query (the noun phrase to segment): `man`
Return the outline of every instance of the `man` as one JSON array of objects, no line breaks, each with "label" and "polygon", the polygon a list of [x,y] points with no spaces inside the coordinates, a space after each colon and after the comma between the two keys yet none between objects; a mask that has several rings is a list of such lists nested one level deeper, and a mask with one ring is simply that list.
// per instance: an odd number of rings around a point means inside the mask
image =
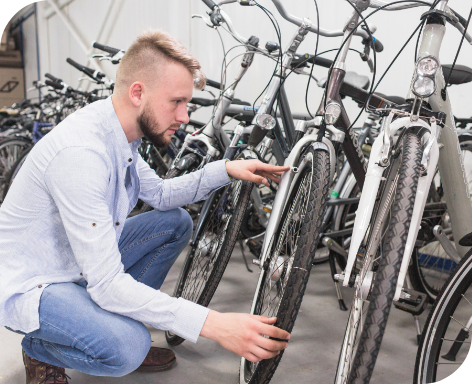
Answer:
[{"label": "man", "polygon": [[[143,323],[172,332],[195,343],[199,335],[215,340],[225,348],[255,362],[277,355],[288,344],[261,336],[266,335],[279,340],[288,340],[290,334],[271,325],[276,320],[245,314],[222,314],[182,299],[171,298],[158,290],[171,266],[190,238],[193,224],[187,212],[178,207],[205,198],[214,190],[229,183],[232,178],[267,184],[266,176],[277,181],[277,175],[289,168],[271,166],[255,160],[229,162],[219,161],[209,164],[203,170],[175,179],[161,180],[138,155],[137,148],[143,135],[159,147],[169,144],[172,133],[181,125],[188,122],[186,104],[191,99],[194,82],[201,86],[205,81],[198,62],[176,39],[161,31],[147,31],[140,36],[126,52],[118,69],[115,93],[107,100],[96,102],[69,116],[34,147],[14,182],[0,210],[0,325],[25,335],[22,344],[28,383],[68,383],[64,368],[75,369],[92,375],[123,376],[135,370],[157,371],[170,368],[176,360],[172,351],[151,347],[150,333]],[[124,221],[139,198],[157,209]]]}]

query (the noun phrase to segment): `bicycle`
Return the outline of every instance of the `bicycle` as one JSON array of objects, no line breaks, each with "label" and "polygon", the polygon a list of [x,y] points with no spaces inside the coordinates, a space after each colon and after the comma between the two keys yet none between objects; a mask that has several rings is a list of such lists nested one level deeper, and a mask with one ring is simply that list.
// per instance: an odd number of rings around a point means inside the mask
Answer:
[{"label": "bicycle", "polygon": [[[404,288],[405,279],[431,185],[438,163],[458,254],[464,255],[466,250],[457,241],[472,229],[470,217],[472,210],[458,149],[459,145],[457,135],[453,129],[453,117],[438,57],[447,20],[455,27],[472,43],[472,38],[465,33],[466,23],[447,6],[448,0],[443,0],[434,3],[424,15],[425,24],[421,36],[417,61],[406,105],[395,108],[376,109],[384,116],[381,134],[375,141],[371,151],[366,181],[360,200],[349,251],[347,266],[344,273],[336,277],[346,286],[355,287],[354,299],[339,359],[335,383],[369,382],[376,362],[392,301],[405,308],[412,307],[421,310],[427,297]],[[390,5],[381,1],[372,0],[368,6],[380,9],[399,10],[426,4]],[[438,137],[443,146],[439,157]]]},{"label": "bicycle", "polygon": [[[367,53],[373,48],[380,52],[383,48],[379,40],[374,40],[369,32],[355,28],[359,17],[355,11],[346,25],[345,30],[335,31],[322,30],[306,19],[301,19],[289,14],[279,0],[272,0],[282,17],[299,27],[298,33],[305,34],[310,31],[323,36],[344,36],[343,44],[335,62],[328,62],[331,71],[326,89],[325,96],[321,102],[315,118],[297,127],[294,145],[284,165],[290,166],[291,170],[283,174],[273,205],[272,212],[266,230],[260,260],[257,262],[261,270],[250,314],[278,317],[275,326],[291,332],[300,307],[323,226],[322,224],[330,185],[334,181],[336,164],[341,147],[360,189],[364,183],[366,163],[355,134],[342,104],[341,94],[346,95],[364,104],[369,100],[370,92],[343,81],[345,76],[345,62],[353,34],[361,36]],[[240,367],[240,383],[268,383],[275,371],[283,355],[283,351],[274,358],[253,364],[242,357]],[[374,106],[389,106],[394,104],[378,95],[372,93],[370,101]],[[339,205],[346,204],[346,199],[340,199]],[[312,128],[311,133],[307,134],[308,128]]]},{"label": "bicycle", "polygon": [[[416,359],[413,384],[436,382],[450,376],[462,364],[466,357],[470,348],[469,343],[470,329],[472,325],[471,302],[472,270],[472,250],[468,251],[442,288],[438,295],[425,324]],[[471,246],[470,241],[462,244]]]}]

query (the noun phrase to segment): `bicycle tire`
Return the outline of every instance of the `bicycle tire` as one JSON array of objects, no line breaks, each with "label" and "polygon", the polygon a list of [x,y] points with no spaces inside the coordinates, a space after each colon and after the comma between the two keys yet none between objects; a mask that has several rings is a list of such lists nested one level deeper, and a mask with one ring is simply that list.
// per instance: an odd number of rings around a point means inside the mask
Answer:
[{"label": "bicycle tire", "polygon": [[[181,297],[204,306],[208,306],[220,282],[232,253],[240,232],[241,224],[248,206],[254,184],[247,181],[235,181],[218,192],[217,202],[207,215],[203,229],[188,253],[175,288],[174,297]],[[185,339],[166,330],[166,341],[173,346],[181,344]],[[201,276],[203,281],[199,280]]]},{"label": "bicycle tire", "polygon": [[6,196],[7,192],[10,187],[17,172],[13,172],[19,162],[19,159],[24,158],[24,154],[25,152],[29,153],[34,144],[31,141],[19,138],[10,138],[12,139],[7,139],[0,142],[0,204]]},{"label": "bicycle tire", "polygon": [[[315,150],[310,146],[300,157],[298,177],[286,202],[281,219],[264,266],[261,271],[259,282],[255,294],[251,314],[278,317],[275,326],[291,332],[298,314],[312,266],[329,192],[330,176],[330,167],[329,154],[323,150]],[[280,354],[271,359],[263,360],[258,363],[252,363],[241,357],[240,374],[240,384],[267,384],[271,379],[285,351],[281,351]],[[272,282],[277,273],[280,277],[276,284],[283,278],[286,282],[285,287],[277,288],[277,293],[280,297],[280,301],[273,310],[264,311],[263,306],[267,287],[270,296]],[[284,244],[286,234],[295,229],[295,240],[292,245]],[[283,263],[277,264],[284,248],[291,253]],[[304,181],[308,182],[308,191],[306,196],[302,196]],[[304,214],[297,210],[298,205],[306,209]]]},{"label": "bicycle tire", "polygon": [[[457,367],[461,364],[456,362],[457,352],[454,355],[454,360],[449,357],[445,359],[444,352],[450,352],[459,335],[456,328],[460,328],[465,323],[462,319],[465,312],[470,316],[470,302],[465,296],[472,283],[472,248],[466,254],[440,291],[424,326],[422,335],[418,349],[415,365],[413,384],[428,383],[432,383],[443,379],[453,373],[451,367],[455,371],[453,366]],[[442,362],[440,359],[447,360],[445,371],[440,373],[438,379],[438,370]],[[460,342],[460,349],[461,357],[465,358],[468,351],[464,350],[463,342]],[[470,331],[468,331],[464,338],[467,339]],[[461,323],[459,327],[456,322]],[[462,310],[465,306],[466,311]],[[456,363],[450,363],[451,360]],[[450,321],[453,319],[457,322]]]},{"label": "bicycle tire", "polygon": [[[412,256],[412,260],[408,272],[412,287],[416,290],[427,294],[429,299],[430,303],[434,302],[441,288],[446,281],[457,266],[457,263],[450,259],[437,239],[430,235],[422,235],[425,237],[430,237],[431,241],[426,241],[422,247],[415,247]],[[472,158],[472,140],[467,136],[459,136],[459,142],[461,150],[462,162],[464,164],[465,176],[468,185],[469,191],[472,190],[472,171],[466,168]],[[428,217],[426,210],[423,216],[422,227],[428,228],[428,232],[432,232],[432,227],[437,224],[440,224],[444,230],[451,229],[450,219],[446,208],[444,212],[433,211]],[[434,188],[433,192],[439,197],[433,199],[431,191],[428,200],[434,202],[444,200],[441,192],[442,187],[439,182],[438,192]],[[423,230],[421,230],[417,239],[421,238]],[[432,188],[436,186],[433,178]],[[437,178],[441,177],[438,173]]]},{"label": "bicycle tire", "polygon": [[[380,348],[394,296],[396,285],[408,235],[416,194],[417,187],[420,174],[420,165],[422,154],[422,145],[419,137],[412,133],[407,133],[403,136],[402,149],[402,160],[398,175],[398,179],[387,232],[383,241],[380,261],[374,280],[369,302],[361,330],[361,334],[351,369],[345,370],[348,384],[369,384]],[[360,322],[354,325],[357,333]],[[355,295],[361,295],[360,291],[356,291]]]}]

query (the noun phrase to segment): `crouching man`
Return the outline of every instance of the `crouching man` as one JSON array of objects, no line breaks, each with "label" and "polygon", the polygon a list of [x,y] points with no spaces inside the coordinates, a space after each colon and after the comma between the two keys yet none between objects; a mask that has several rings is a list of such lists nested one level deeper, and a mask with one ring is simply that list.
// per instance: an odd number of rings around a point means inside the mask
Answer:
[{"label": "crouching man", "polygon": [[[176,357],[171,350],[152,347],[149,331],[144,324],[172,332],[195,343],[200,336],[215,340],[225,348],[255,362],[275,356],[287,346],[287,342],[268,339],[265,335],[281,340],[289,339],[289,333],[272,326],[276,319],[236,313],[219,313],[183,299],[170,297],[159,290],[171,266],[189,241],[192,231],[192,222],[187,212],[179,207],[205,198],[213,191],[229,183],[231,178],[267,184],[267,177],[274,179],[288,168],[271,166],[255,160],[230,162],[218,161],[209,164],[202,170],[174,179],[162,180],[137,153],[141,138],[145,137],[158,147],[166,147],[177,127],[188,122],[186,104],[191,98],[195,78],[204,83],[199,63],[176,39],[161,31],[146,31],[130,46],[118,68],[115,93],[106,100],[96,102],[70,115],[33,148],[15,180],[0,210],[0,325],[24,335],[22,344],[28,384],[69,383],[64,368],[75,369],[91,375],[106,376],[123,376],[135,370],[157,371],[171,368]],[[157,210],[126,219],[139,198]]]}]

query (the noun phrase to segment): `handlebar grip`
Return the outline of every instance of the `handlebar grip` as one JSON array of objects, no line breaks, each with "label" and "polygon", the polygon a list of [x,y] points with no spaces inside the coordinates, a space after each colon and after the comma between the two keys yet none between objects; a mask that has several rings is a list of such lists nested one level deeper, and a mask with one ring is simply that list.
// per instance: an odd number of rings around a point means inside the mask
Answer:
[{"label": "handlebar grip", "polygon": [[57,82],[56,82],[49,80],[45,80],[45,84],[54,88],[58,90],[62,90],[64,87],[63,85]]},{"label": "handlebar grip", "polygon": [[120,49],[115,48],[101,44],[97,42],[93,42],[92,46],[95,48],[99,49],[108,53],[112,55],[116,55],[119,51],[120,53]]},{"label": "handlebar grip", "polygon": [[218,8],[217,4],[214,1],[210,0],[202,0],[204,4],[208,6],[211,10],[215,10],[213,9]]},{"label": "handlebar grip", "polygon": [[101,79],[106,76],[103,72],[96,71],[91,68],[82,65],[67,57],[66,61],[80,71],[84,73],[90,77],[94,79]]},{"label": "handlebar grip", "polygon": [[373,47],[376,52],[382,52],[384,48],[382,43],[377,39],[374,37],[373,36],[374,41],[373,42]]},{"label": "handlebar grip", "polygon": [[45,76],[47,78],[53,81],[53,82],[60,83],[62,82],[62,80],[58,78],[57,78],[52,75],[48,73],[46,73]]},{"label": "handlebar grip", "polygon": [[207,78],[206,85],[207,85],[211,87],[215,88],[219,90],[221,90],[221,83],[208,79]]},{"label": "handlebar grip", "polygon": [[330,69],[333,63],[333,61],[332,60],[321,57],[313,57],[315,58],[308,60],[312,63],[316,65],[324,67]]}]

